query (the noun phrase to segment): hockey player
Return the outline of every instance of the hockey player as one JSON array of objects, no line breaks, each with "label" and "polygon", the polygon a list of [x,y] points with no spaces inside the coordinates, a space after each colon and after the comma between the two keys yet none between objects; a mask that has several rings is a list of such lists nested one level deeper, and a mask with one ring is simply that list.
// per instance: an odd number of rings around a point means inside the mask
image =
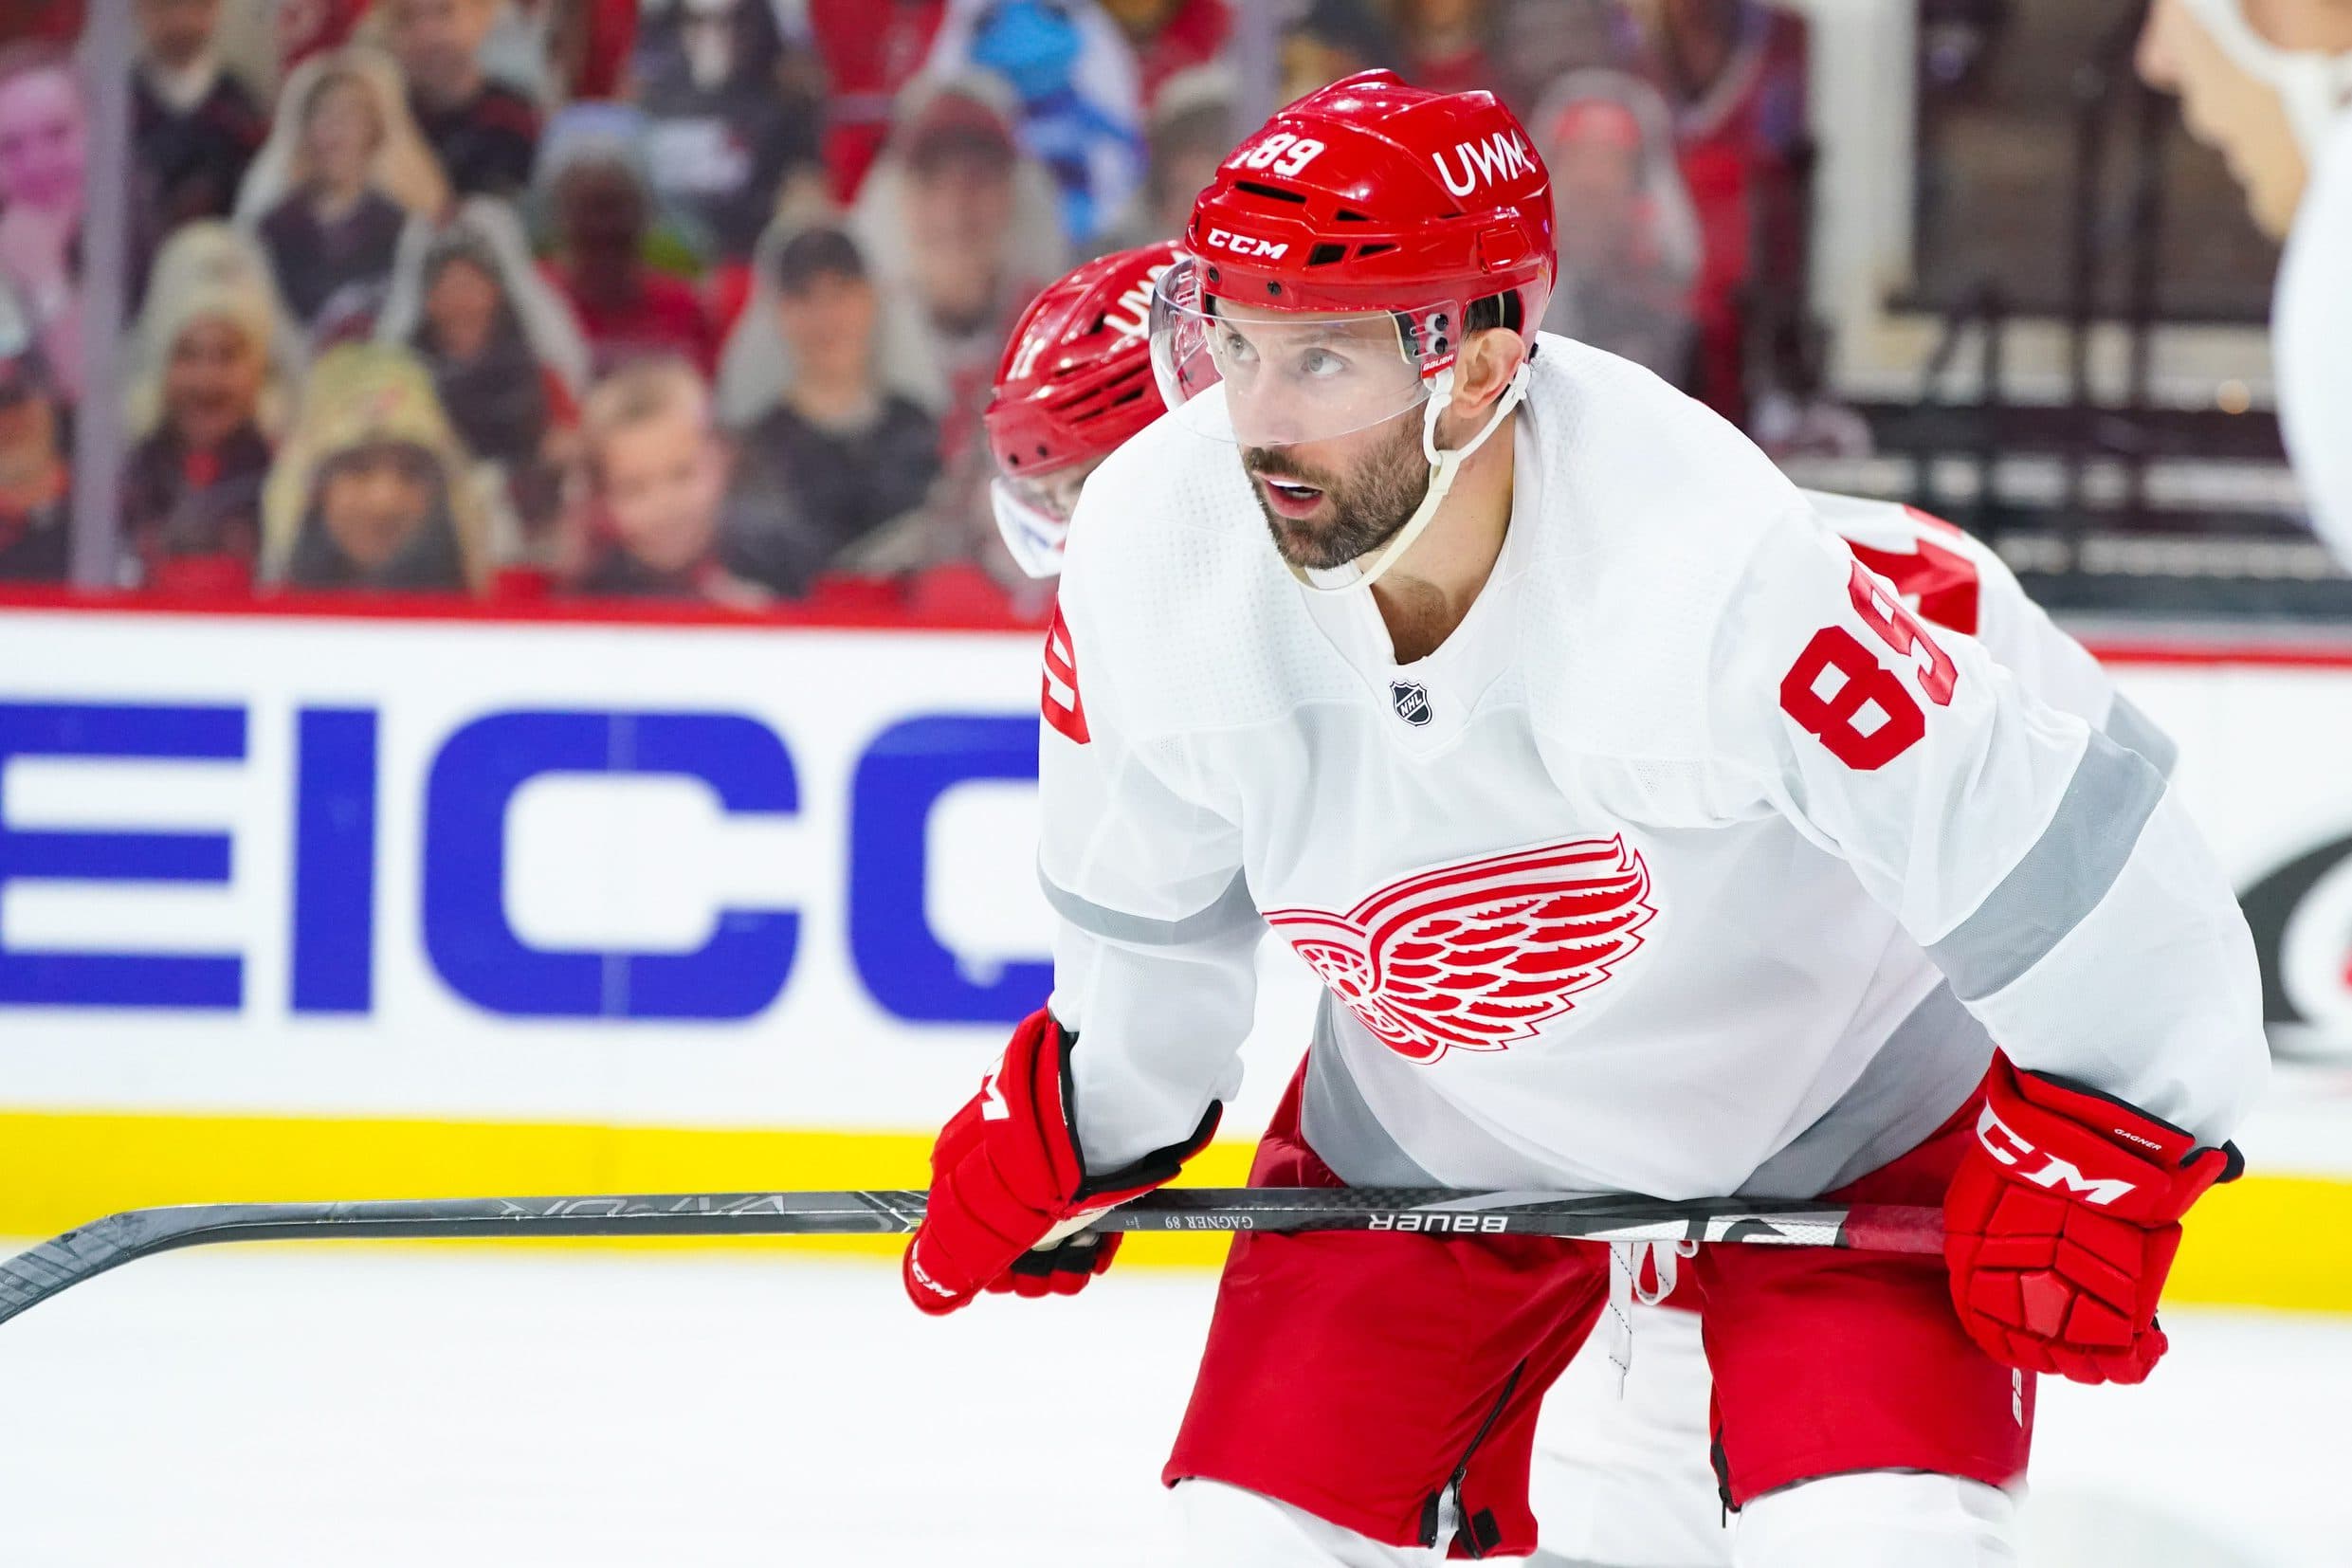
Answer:
[{"label": "hockey player", "polygon": [[[1532,1496],[1548,1544],[1537,1566],[1569,1559],[1614,1568],[1694,1568],[1729,1559],[1715,1480],[1708,1468],[1708,1382],[1691,1291],[1686,1287],[1658,1306],[1637,1302],[1627,1309],[1643,1350],[1637,1363],[1614,1379],[1605,1369],[1578,1383],[1594,1393],[1579,1400],[1548,1399],[1535,1435]],[[1164,410],[1152,373],[1145,331],[1153,284],[1178,255],[1173,244],[1158,244],[1092,260],[1042,292],[1015,325],[1000,363],[985,423],[999,470],[992,500],[1007,547],[1033,577],[1059,575],[1070,516],[1086,478],[1118,447]],[[1939,518],[1895,503],[1805,492],[1817,517],[1931,625],[1975,636],[2046,702],[2077,715],[2168,774],[2174,749],[2168,738],[2115,689],[2095,660],[2033,604],[1996,553]]]},{"label": "hockey player", "polygon": [[[1545,1542],[1532,1568],[1709,1568],[1731,1561],[1731,1543],[1709,1467],[1708,1384],[1694,1291],[1686,1281],[1656,1308],[1637,1300],[1628,1310],[1639,1352],[1627,1367],[1575,1367],[1546,1402],[1535,1434],[1530,1493]],[[2168,775],[2177,749],[2161,728],[2118,690],[2095,659],[2033,603],[1996,553],[1953,525],[1915,507],[1807,491],[1814,513],[1932,626],[1973,636],[2033,695],[2059,710],[2075,714]]]},{"label": "hockey player", "polygon": [[[983,1289],[1071,1290],[1114,1249],[1083,1232],[1095,1213],[1168,1179],[1212,1134],[1251,1012],[1250,951],[1261,919],[1289,939],[1328,985],[1306,1063],[1269,1126],[1252,1179],[1944,1201],[1945,1261],[1723,1246],[1688,1261],[1705,1297],[1717,1453],[1743,1564],[2011,1561],[2009,1482],[2024,1468],[2035,1372],[2137,1381],[2164,1350],[2153,1315],[2183,1211],[2237,1161],[2222,1145],[2265,1070],[2252,945],[2225,883],[2148,761],[2037,698],[1967,636],[1931,633],[1738,433],[1633,366],[1533,330],[1553,271],[1549,184],[1520,126],[1486,94],[1431,96],[1376,72],[1293,103],[1228,159],[1154,294],[1153,354],[1173,413],[1112,456],[1085,490],[1046,664],[1041,871],[1059,916],[1055,989],[935,1146],[932,1207],[903,1270],[919,1306],[947,1312]],[[1519,1239],[1304,1235],[1237,1240],[1169,1479],[1198,1564],[1401,1563],[1532,1550],[1525,1476],[1534,1409],[1611,1294],[1607,1249]]]},{"label": "hockey player", "polygon": [[1164,412],[1146,345],[1155,283],[1179,254],[1175,243],[1162,243],[1112,253],[1086,263],[1041,292],[1016,321],[1000,361],[983,423],[998,471],[990,492],[994,518],[1008,550],[1029,576],[1057,576],[1069,523],[1085,481],[1109,454]]}]

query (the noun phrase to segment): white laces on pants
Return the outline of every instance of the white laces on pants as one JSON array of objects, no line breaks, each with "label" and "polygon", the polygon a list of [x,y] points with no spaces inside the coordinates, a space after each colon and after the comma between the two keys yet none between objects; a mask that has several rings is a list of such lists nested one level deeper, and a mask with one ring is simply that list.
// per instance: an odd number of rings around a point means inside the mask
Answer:
[{"label": "white laces on pants", "polygon": [[[1607,1356],[1616,1369],[1618,1396],[1622,1399],[1632,1356],[1632,1305],[1657,1306],[1672,1294],[1678,1279],[1680,1259],[1694,1256],[1698,1246],[1696,1241],[1680,1240],[1671,1242],[1640,1241],[1609,1243],[1611,1261],[1607,1313],[1610,1320]],[[1646,1262],[1652,1278],[1648,1285],[1642,1281]]]}]

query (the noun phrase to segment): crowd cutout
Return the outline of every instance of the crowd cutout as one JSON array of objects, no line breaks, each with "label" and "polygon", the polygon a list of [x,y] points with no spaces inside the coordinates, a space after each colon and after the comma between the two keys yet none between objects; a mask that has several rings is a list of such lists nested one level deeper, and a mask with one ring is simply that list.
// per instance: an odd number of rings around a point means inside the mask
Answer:
[{"label": "crowd cutout", "polygon": [[[136,59],[93,60],[72,4],[25,4],[0,28],[0,580],[60,581],[69,573],[76,414],[92,397],[120,398],[119,573],[122,588],[220,599],[280,591],[667,598],[738,607],[832,598],[894,611],[1042,608],[994,536],[979,416],[1007,328],[1035,290],[1087,256],[1178,235],[1192,199],[1243,132],[1229,0],[134,0]],[[1806,283],[1806,27],[1771,0],[1311,0],[1284,9],[1279,64],[1285,100],[1370,65],[1437,89],[1493,88],[1522,116],[1554,173],[1561,277],[1545,326],[1634,358],[1753,429],[1821,430],[1790,411]],[[93,183],[126,194],[123,374],[114,387],[82,384],[82,231]],[[89,167],[90,72],[128,69],[133,158],[121,171]]]}]

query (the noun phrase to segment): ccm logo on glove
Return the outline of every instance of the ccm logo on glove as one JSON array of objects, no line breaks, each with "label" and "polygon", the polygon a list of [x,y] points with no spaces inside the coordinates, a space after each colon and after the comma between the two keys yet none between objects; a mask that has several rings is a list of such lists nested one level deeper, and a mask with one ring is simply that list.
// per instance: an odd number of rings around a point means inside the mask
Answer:
[{"label": "ccm logo on glove", "polygon": [[[2021,1167],[2023,1161],[2038,1158],[2045,1162],[2039,1170],[2019,1172],[2026,1179],[2045,1188],[2068,1190],[2093,1205],[2108,1205],[2132,1193],[2135,1184],[2119,1178],[2094,1178],[2086,1176],[2072,1162],[2043,1153],[2001,1121],[1989,1102],[1978,1116],[1977,1130],[1980,1141],[1993,1158],[2005,1166]],[[2118,1129],[2118,1134],[2136,1142],[2154,1144]]]},{"label": "ccm logo on glove", "polygon": [[1997,1057],[1984,1085],[1985,1103],[1977,1121],[1978,1146],[1966,1151],[1945,1194],[1945,1247],[1953,1303],[1964,1329],[1988,1355],[2006,1365],[2086,1382],[2139,1382],[2168,1347],[2155,1318],[2161,1291],[2181,1239],[2180,1218],[2206,1190],[2243,1168],[2234,1147],[2200,1147],[2190,1134],[2079,1084],[2018,1069]]}]

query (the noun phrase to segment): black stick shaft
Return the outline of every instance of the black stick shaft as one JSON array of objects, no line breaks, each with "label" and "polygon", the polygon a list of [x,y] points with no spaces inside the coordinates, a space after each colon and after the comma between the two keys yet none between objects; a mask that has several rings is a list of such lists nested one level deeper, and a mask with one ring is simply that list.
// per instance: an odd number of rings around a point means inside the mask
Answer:
[{"label": "black stick shaft", "polygon": [[[816,1235],[884,1235],[910,1232],[924,1215],[926,1194],[906,1190],[203,1205],[126,1211],[72,1231],[0,1265],[0,1322],[107,1269],[155,1253],[191,1246],[272,1239]],[[1941,1214],[1936,1210],[1719,1199],[1673,1202],[1636,1197],[1566,1197],[1545,1193],[1376,1188],[1220,1189],[1165,1189],[1106,1212],[1095,1228],[1121,1231],[1349,1231],[1532,1235],[1614,1241],[1691,1241],[1840,1247],[1919,1253],[1941,1250]]]}]

